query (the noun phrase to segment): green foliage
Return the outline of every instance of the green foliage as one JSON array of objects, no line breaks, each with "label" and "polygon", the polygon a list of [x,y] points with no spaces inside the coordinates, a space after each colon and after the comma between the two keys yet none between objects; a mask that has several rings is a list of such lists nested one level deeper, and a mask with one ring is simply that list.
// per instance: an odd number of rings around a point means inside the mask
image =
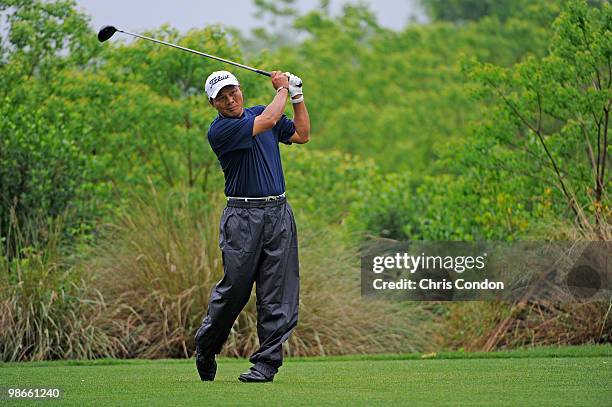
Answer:
[{"label": "green foliage", "polygon": [[409,173],[397,174],[383,174],[378,172],[370,175],[360,191],[358,198],[352,201],[347,222],[348,229],[364,234],[372,234],[386,238],[403,239],[417,237],[406,226],[422,215],[416,212],[415,198],[414,191],[416,186]]},{"label": "green foliage", "polygon": [[[605,154],[610,148],[607,136],[610,96],[610,7],[590,8],[583,2],[570,2],[554,23],[554,36],[549,54],[541,58],[532,56],[508,69],[489,63],[478,63],[476,57],[465,60],[464,68],[470,79],[483,84],[468,86],[472,93],[490,106],[482,110],[482,117],[475,126],[468,125],[466,134],[435,145],[432,149],[437,158],[423,178],[410,181],[390,178],[385,182],[372,182],[372,192],[365,193],[363,203],[354,205],[350,224],[358,229],[389,237],[434,240],[511,240],[525,238],[567,238],[572,235],[567,226],[575,221],[584,236],[591,238],[610,238],[610,204],[606,190],[605,167],[610,165]],[[565,222],[564,229],[550,230]],[[389,227],[393,222],[404,226]],[[480,27],[489,23],[484,19]],[[389,200],[387,191],[393,191]]]},{"label": "green foliage", "polygon": [[517,177],[512,190],[506,186],[508,173],[481,174],[469,170],[465,174],[429,176],[422,181],[417,182],[407,174],[402,175],[390,174],[373,177],[362,192],[360,199],[352,204],[347,224],[351,230],[367,234],[396,239],[429,240],[433,241],[514,240],[525,236],[527,232],[535,233],[542,218],[549,219],[552,215],[550,197],[550,189],[530,200],[524,196],[531,182],[527,179]]},{"label": "green foliage", "polygon": [[[474,134],[472,152],[488,148],[490,160],[472,161],[482,171],[489,174],[497,172],[518,173],[541,178],[542,182],[528,184],[513,191],[527,197],[529,191],[554,187],[554,207],[567,219],[575,222],[582,231],[588,233],[596,232],[609,237],[610,204],[607,194],[606,168],[609,164],[607,152],[610,148],[608,136],[612,78],[610,68],[612,49],[612,7],[605,5],[601,9],[589,8],[585,1],[570,1],[553,25],[555,33],[549,55],[542,58],[529,58],[511,68],[504,68],[488,64],[467,64],[470,75],[484,85],[484,97],[495,97],[499,102],[491,111],[491,120],[483,123]],[[512,188],[517,181],[503,183],[505,188]],[[463,158],[471,156],[469,151]]]},{"label": "green foliage", "polygon": [[311,215],[312,219],[302,219],[306,221],[313,221],[319,227],[333,223],[340,223],[348,214],[352,203],[361,200],[363,192],[371,181],[380,171],[372,160],[364,159],[335,151],[327,152],[315,151],[299,146],[292,146],[282,150],[284,170],[288,197],[297,215],[307,214]]},{"label": "green foliage", "polygon": [[[91,35],[88,25],[88,18],[76,10],[76,4],[74,0],[58,0],[51,2],[36,0],[2,0],[0,4],[0,12],[6,12],[6,22],[9,27],[6,40],[1,43],[0,62],[5,63],[10,60],[14,64],[18,66],[21,74],[29,77],[36,74],[50,81],[57,70],[72,65],[85,66],[95,54],[95,37]],[[67,54],[67,58],[58,58],[61,53]],[[8,78],[3,74],[4,80]]]},{"label": "green foliage", "polygon": [[[546,10],[555,12],[559,12],[559,7],[568,0],[559,1],[555,0],[519,0],[505,1],[493,0],[421,0],[421,3],[432,18],[436,20],[448,21],[458,23],[463,23],[471,21],[476,21],[486,17],[493,17],[502,21],[505,21],[513,17],[525,17],[535,12]],[[588,0],[589,5],[599,7],[606,3],[606,0]]]},{"label": "green foliage", "polygon": [[541,14],[534,13],[525,18],[514,18],[502,23],[497,19],[487,19],[481,23],[458,27],[447,23],[407,27],[398,33],[378,26],[373,14],[365,7],[346,6],[341,15],[334,17],[323,11],[314,11],[297,19],[295,25],[307,37],[302,43],[280,50],[284,67],[302,77],[312,123],[313,143],[308,147],[325,150],[339,149],[350,154],[373,158],[385,172],[411,171],[417,177],[431,173],[431,162],[437,158],[433,146],[451,139],[461,138],[470,131],[469,123],[481,116],[482,104],[466,93],[466,77],[461,71],[461,56],[470,55],[485,61],[511,65],[529,53],[543,55],[551,32],[540,24]]},{"label": "green foliage", "polygon": [[431,17],[437,20],[460,22],[478,20],[483,17],[493,15],[501,19],[506,19],[514,13],[520,6],[524,5],[524,2],[514,1],[478,0],[421,0],[422,5],[425,7]]},{"label": "green foliage", "polygon": [[[474,172],[466,176],[442,176],[435,178],[428,178],[426,182],[418,188],[416,193],[419,197],[419,217],[411,224],[407,225],[417,236],[427,240],[515,240],[523,238],[530,232],[537,227],[543,213],[547,215],[550,213],[546,195],[531,202],[521,196],[512,195],[501,183],[506,182],[509,174],[501,172],[497,177],[484,177]],[[518,181],[514,186],[517,190],[525,184]]]},{"label": "green foliage", "polygon": [[[66,70],[82,67],[83,62],[93,55],[86,17],[75,11],[73,2],[8,1],[1,4],[0,10],[10,10],[6,15],[9,26],[7,40],[3,42],[3,62],[0,66],[0,86],[2,90],[0,103],[0,162],[0,240],[5,241],[13,221],[18,225],[40,222],[40,228],[44,229],[48,218],[54,218],[69,210],[72,216],[66,221],[66,228],[76,233],[83,228],[82,220],[93,216],[97,205],[93,202],[104,189],[95,178],[96,161],[83,148],[80,138],[87,139],[91,129],[79,122],[72,109],[73,101],[61,106],[53,104],[53,89],[59,78],[66,76]],[[5,248],[7,255],[15,255],[16,242],[7,239]],[[32,227],[27,229],[39,237],[45,236]],[[31,235],[27,236],[28,243],[36,244]]]},{"label": "green foliage", "polygon": [[262,26],[253,28],[249,36],[242,36],[241,41],[245,49],[257,52],[263,48],[270,49],[277,49],[281,46],[293,44],[296,42],[295,36],[296,32],[292,28],[293,19],[299,14],[295,6],[295,0],[282,0],[278,1],[264,0],[254,0],[253,3],[256,8],[255,16]]}]

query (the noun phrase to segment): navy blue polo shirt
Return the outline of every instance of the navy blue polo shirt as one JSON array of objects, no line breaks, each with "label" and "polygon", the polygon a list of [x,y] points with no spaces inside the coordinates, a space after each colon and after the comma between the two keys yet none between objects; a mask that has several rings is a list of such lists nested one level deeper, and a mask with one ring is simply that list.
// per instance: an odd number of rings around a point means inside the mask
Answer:
[{"label": "navy blue polo shirt", "polygon": [[236,197],[259,197],[279,195],[285,192],[285,184],[278,143],[291,144],[289,140],[295,132],[295,124],[283,114],[280,119],[272,129],[253,136],[253,127],[255,118],[263,112],[265,106],[259,105],[249,108],[245,108],[242,116],[238,118],[229,118],[218,115],[211,124],[208,133],[208,140],[220,163],[225,177],[225,195]]}]

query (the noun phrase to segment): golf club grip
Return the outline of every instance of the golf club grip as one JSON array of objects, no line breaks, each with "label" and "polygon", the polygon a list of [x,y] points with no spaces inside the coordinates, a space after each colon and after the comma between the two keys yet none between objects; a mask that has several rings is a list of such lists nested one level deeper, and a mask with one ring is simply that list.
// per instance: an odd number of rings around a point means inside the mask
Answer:
[{"label": "golf club grip", "polygon": [[257,69],[254,71],[262,75],[264,75],[270,77],[271,77],[271,73],[263,70]]}]

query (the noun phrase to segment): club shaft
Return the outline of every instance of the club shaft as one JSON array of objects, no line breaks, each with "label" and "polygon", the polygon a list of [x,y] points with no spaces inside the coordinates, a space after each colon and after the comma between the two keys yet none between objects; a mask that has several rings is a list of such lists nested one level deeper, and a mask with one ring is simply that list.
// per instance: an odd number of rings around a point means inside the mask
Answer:
[{"label": "club shaft", "polygon": [[125,34],[140,38],[158,43],[176,48],[181,50],[186,51],[202,56],[239,67],[245,69],[270,77],[271,75],[269,72],[258,69],[242,64],[228,60],[198,51],[160,40],[134,33],[118,29],[117,31]]}]

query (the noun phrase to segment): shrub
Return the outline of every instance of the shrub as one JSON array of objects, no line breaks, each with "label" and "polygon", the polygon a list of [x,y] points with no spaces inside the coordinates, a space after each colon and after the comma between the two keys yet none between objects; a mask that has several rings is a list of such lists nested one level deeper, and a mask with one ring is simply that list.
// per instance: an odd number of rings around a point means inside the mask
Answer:
[{"label": "shrub", "polygon": [[[542,58],[530,57],[510,68],[478,63],[467,64],[469,77],[481,83],[480,95],[496,101],[484,121],[473,135],[472,146],[464,156],[468,158],[488,143],[491,157],[474,164],[484,173],[498,171],[491,168],[494,158],[501,172],[520,175],[515,179],[507,179],[507,187],[518,189],[522,195],[528,195],[528,191],[553,189],[553,205],[558,218],[572,222],[586,235],[596,232],[599,239],[606,239],[611,233],[610,219],[612,215],[607,190],[608,142],[611,72],[610,67],[612,16],[612,8],[607,2],[600,8],[589,7],[585,0],[573,0],[564,3],[563,10],[552,25],[553,36],[547,55]],[[515,188],[518,180],[527,178],[531,181],[520,188]]]},{"label": "shrub", "polygon": [[344,154],[338,151],[318,151],[308,148],[291,146],[282,150],[287,196],[295,211],[297,216],[306,215],[303,220],[321,226],[342,222],[349,213],[352,203],[362,199],[362,195],[369,184],[379,171],[377,167],[372,160]]},{"label": "shrub", "polygon": [[408,173],[400,174],[389,174],[383,175],[379,173],[371,175],[363,185],[359,195],[350,205],[350,213],[347,219],[347,224],[350,230],[361,234],[378,236],[387,238],[402,239],[413,237],[413,233],[407,226],[421,217],[421,213],[415,213],[417,198],[414,193],[414,183]]}]

